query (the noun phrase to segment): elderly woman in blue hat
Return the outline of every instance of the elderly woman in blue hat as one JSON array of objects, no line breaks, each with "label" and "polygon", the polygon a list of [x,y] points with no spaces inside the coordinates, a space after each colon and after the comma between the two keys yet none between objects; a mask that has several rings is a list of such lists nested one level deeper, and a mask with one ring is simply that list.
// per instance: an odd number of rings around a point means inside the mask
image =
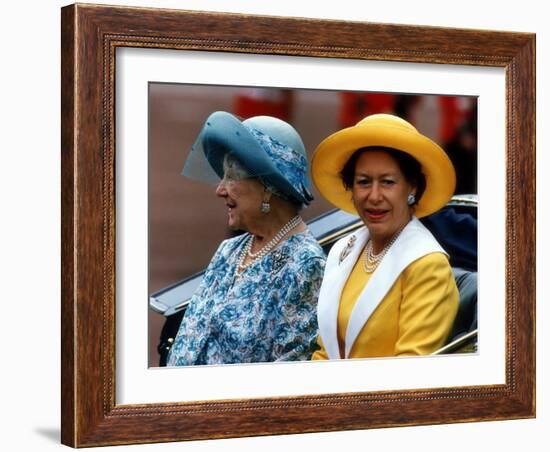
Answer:
[{"label": "elderly woman in blue hat", "polygon": [[196,180],[217,182],[216,194],[226,204],[228,227],[246,233],[222,242],[212,259],[197,290],[191,299],[168,359],[168,366],[281,361],[309,359],[315,347],[317,332],[316,304],[325,264],[324,253],[299,215],[299,211],[312,200],[307,173],[308,169],[304,145],[296,130],[284,121],[269,116],[258,116],[242,121],[227,112],[215,112],[208,117],[186,161],[183,174]]}]

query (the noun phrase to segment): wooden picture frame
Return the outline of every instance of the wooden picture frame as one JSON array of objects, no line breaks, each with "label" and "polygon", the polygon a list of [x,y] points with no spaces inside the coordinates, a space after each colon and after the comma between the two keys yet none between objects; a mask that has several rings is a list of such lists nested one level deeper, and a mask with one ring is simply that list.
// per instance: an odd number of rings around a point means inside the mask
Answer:
[{"label": "wooden picture frame", "polygon": [[[266,435],[535,417],[535,38],[533,34],[241,15],[76,4],[62,8],[62,443],[77,447]],[[466,65],[506,68],[506,324],[505,384],[492,385],[245,399],[134,405],[115,404],[115,290],[115,79],[116,51],[120,47],[206,51]]]}]

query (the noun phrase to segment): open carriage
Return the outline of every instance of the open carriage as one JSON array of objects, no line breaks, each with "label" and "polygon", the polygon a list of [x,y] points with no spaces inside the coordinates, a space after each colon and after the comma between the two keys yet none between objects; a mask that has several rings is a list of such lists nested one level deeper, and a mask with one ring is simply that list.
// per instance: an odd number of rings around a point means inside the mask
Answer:
[{"label": "open carriage", "polygon": [[[476,352],[477,346],[477,195],[457,195],[441,210],[421,220],[432,233],[449,255],[460,296],[458,313],[446,344],[433,354]],[[158,349],[160,357],[159,366],[165,366],[168,354],[173,343],[189,302],[194,292],[199,285],[204,272],[200,272],[152,294],[149,301],[150,308],[166,317],[159,340]],[[334,209],[308,222],[309,228],[327,254],[334,243],[342,237],[361,227],[363,223],[358,217],[337,209]]]}]

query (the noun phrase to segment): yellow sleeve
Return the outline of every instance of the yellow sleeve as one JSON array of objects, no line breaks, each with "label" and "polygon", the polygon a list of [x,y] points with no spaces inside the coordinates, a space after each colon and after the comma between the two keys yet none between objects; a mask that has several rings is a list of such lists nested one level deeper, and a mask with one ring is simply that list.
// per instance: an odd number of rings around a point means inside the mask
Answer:
[{"label": "yellow sleeve", "polygon": [[458,309],[458,292],[452,270],[445,255],[441,253],[432,253],[414,262],[403,272],[402,287],[402,297],[399,315],[399,329],[398,338],[395,348],[395,356],[431,354],[443,345],[451,329]]},{"label": "yellow sleeve", "polygon": [[317,339],[317,343],[320,347],[320,349],[316,350],[313,354],[311,360],[328,360],[328,355],[325,348],[320,335],[318,335]]}]

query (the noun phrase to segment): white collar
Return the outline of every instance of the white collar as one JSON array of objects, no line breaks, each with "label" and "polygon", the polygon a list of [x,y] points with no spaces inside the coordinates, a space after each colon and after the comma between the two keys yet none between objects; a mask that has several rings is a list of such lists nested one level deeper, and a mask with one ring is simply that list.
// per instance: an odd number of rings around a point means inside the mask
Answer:
[{"label": "white collar", "polygon": [[[423,256],[435,252],[445,252],[433,236],[414,216],[403,230],[377,268],[362,291],[351,313],[346,331],[345,346],[345,358],[349,357],[353,345],[360,332],[374,311],[383,299],[401,273],[409,264]],[[333,246],[328,256],[318,302],[318,318],[320,334],[325,348],[330,359],[340,358],[340,354],[337,335],[338,313],[341,295],[344,286],[369,237],[368,228],[364,227],[340,240]]]}]

